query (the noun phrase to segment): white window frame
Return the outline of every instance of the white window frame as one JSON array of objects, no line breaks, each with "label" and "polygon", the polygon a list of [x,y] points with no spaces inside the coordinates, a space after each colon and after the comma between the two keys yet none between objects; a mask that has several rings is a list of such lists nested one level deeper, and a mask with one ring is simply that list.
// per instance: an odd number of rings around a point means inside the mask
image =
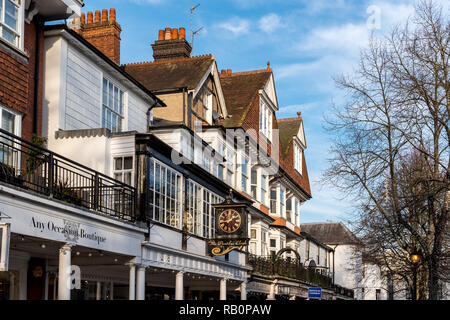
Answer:
[{"label": "white window frame", "polygon": [[[0,0],[0,5],[1,9],[0,14],[0,38],[9,44],[23,51],[24,45],[24,4],[25,0]],[[11,27],[5,24],[5,16],[6,14],[5,5],[7,1],[11,3],[16,6],[18,11],[17,22],[17,30],[12,29]],[[10,41],[3,37],[3,28],[7,29],[7,30],[15,35],[16,40],[13,44]]]},{"label": "white window frame", "polygon": [[[183,176],[177,171],[158,160],[154,158],[149,159],[153,162],[153,167],[148,170],[152,169],[151,175],[153,178],[153,189],[148,186],[149,190],[149,193],[152,193],[151,203],[148,204],[152,206],[152,213],[151,218],[152,220],[178,229],[182,228],[182,211],[183,196],[182,192]],[[166,186],[163,193],[162,183],[161,185],[162,179],[160,179],[160,188],[157,192],[155,186],[156,184],[156,165],[160,165],[160,168],[165,168],[166,172],[169,171],[175,175],[175,180],[177,184],[175,187],[175,198],[168,196],[167,191],[167,179],[165,179]],[[164,197],[164,202],[163,207],[161,207],[155,203],[156,193],[160,193],[160,196]],[[174,214],[172,214],[168,208],[167,203],[168,198],[175,201]],[[160,209],[159,218],[155,220],[155,208],[156,206]],[[147,182],[151,184],[151,181]],[[161,219],[161,214],[163,216]],[[169,215],[169,218],[166,216]]]},{"label": "white window frame", "polygon": [[[109,129],[113,133],[120,132],[124,129],[125,125],[125,91],[109,78],[104,75],[102,79],[101,98],[101,127]],[[118,110],[115,110],[114,105],[114,94],[116,88],[119,94],[118,106]],[[117,126],[117,130],[115,131],[113,126],[112,117],[114,115],[118,116],[119,123]],[[113,95],[112,100],[113,105],[109,107],[109,91],[111,84],[113,89]],[[107,82],[107,97],[106,97],[108,104],[104,104],[104,85],[105,79]],[[110,111],[111,115],[111,127],[108,127],[107,122],[107,111]],[[120,94],[122,94],[122,100],[120,100]]]},{"label": "white window frame", "polygon": [[260,118],[259,116],[260,121],[259,128],[261,133],[270,141],[272,141],[273,121],[273,113],[269,106],[264,102],[262,97],[260,97]]},{"label": "white window frame", "polygon": [[[191,216],[193,224],[192,229],[187,231],[197,236],[205,238],[211,238],[215,236],[215,212],[212,206],[213,204],[222,202],[223,198],[194,181],[188,178],[187,183],[187,191],[188,197],[186,201],[188,205],[188,212]],[[209,202],[205,200],[204,193],[209,193],[210,197]],[[190,194],[191,190],[197,190],[197,193],[193,195]],[[204,209],[205,204],[209,207],[207,214]],[[205,226],[205,218],[208,224],[209,225]]]},{"label": "white window frame", "polygon": [[302,169],[303,159],[303,150],[298,143],[294,141],[294,167],[297,172],[301,175],[303,175]]},{"label": "white window frame", "polygon": [[[262,168],[260,171],[260,191],[259,189],[260,197],[260,202],[264,205],[266,206],[267,204],[267,199],[269,186],[268,179],[269,181],[269,176]],[[263,177],[265,177],[265,183],[263,183]]]},{"label": "white window frame", "polygon": [[[134,162],[135,160],[134,155],[130,154],[114,154],[112,157],[113,161],[112,166],[112,171],[113,169],[112,175],[115,179],[120,181],[126,184],[124,180],[124,174],[132,173],[131,174],[130,181],[130,185],[134,187]],[[126,158],[131,158],[132,160],[132,165],[131,169],[123,169],[124,163],[124,159]],[[123,159],[122,160],[122,169],[117,169],[115,168],[116,160],[119,158]],[[121,177],[120,179],[115,176],[119,174],[120,173]]]},{"label": "white window frame", "polygon": [[[13,134],[19,137],[21,137],[22,123],[22,114],[16,111],[1,104],[0,105],[0,128],[2,128],[2,124],[3,118],[2,120],[3,115],[3,111],[5,111],[13,115],[14,115],[14,132],[10,132]],[[20,171],[21,165],[21,157],[17,155],[17,171]],[[18,144],[17,143],[15,147],[19,148]],[[2,161],[2,159],[0,159],[0,164]],[[7,131],[9,130],[3,129]]]},{"label": "white window frame", "polygon": [[[240,164],[241,178],[240,189],[247,194],[250,194],[249,190],[250,178],[250,163],[249,158],[243,151],[240,155]],[[244,163],[246,168],[246,172],[244,172]],[[245,185],[245,189],[242,187]],[[245,184],[244,183],[245,180]]]}]

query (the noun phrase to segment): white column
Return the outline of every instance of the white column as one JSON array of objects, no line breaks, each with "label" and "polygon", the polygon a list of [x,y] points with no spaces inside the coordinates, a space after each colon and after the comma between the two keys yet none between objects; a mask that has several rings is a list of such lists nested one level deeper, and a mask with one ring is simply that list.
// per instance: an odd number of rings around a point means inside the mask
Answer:
[{"label": "white column", "polygon": [[102,288],[101,283],[102,282],[98,281],[96,283],[96,300],[101,300],[102,291],[101,288]]},{"label": "white column", "polygon": [[110,300],[114,300],[114,284],[111,280],[110,285]]},{"label": "white column", "polygon": [[145,300],[145,267],[143,266],[138,266],[137,270],[136,279],[136,300]]},{"label": "white column", "polygon": [[184,300],[184,289],[183,278],[184,274],[183,271],[179,271],[176,275],[175,292],[175,300]]},{"label": "white column", "polygon": [[59,258],[58,281],[58,300],[70,300],[70,294],[71,290],[70,285],[71,261],[71,244],[66,244],[59,249]]},{"label": "white column", "polygon": [[136,286],[136,267],[134,264],[130,264],[129,284],[129,300],[135,300]]},{"label": "white column", "polygon": [[272,283],[270,287],[270,292],[267,298],[267,300],[275,300],[275,283]]},{"label": "white column", "polygon": [[220,280],[220,300],[226,300],[227,295],[227,291],[226,284],[227,280],[228,279],[224,278]]},{"label": "white column", "polygon": [[243,281],[240,286],[241,298],[241,300],[247,300],[247,291],[246,287],[247,283],[246,281]]}]

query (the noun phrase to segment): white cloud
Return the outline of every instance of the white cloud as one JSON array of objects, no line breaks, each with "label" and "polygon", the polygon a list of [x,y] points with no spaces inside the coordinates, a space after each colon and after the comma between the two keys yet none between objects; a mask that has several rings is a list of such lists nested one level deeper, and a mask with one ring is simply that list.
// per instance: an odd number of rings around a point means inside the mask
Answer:
[{"label": "white cloud", "polygon": [[267,33],[271,33],[275,31],[277,29],[283,26],[280,16],[274,13],[270,13],[260,18],[259,23],[258,21],[259,28],[263,31]]},{"label": "white cloud", "polygon": [[216,27],[222,29],[227,32],[231,33],[231,35],[236,36],[238,36],[249,33],[250,27],[250,22],[246,19],[241,18],[237,17],[234,17],[229,20],[228,21],[217,24]]},{"label": "white cloud", "polygon": [[319,102],[314,102],[312,103],[301,104],[295,105],[291,105],[282,107],[281,106],[277,112],[277,117],[281,118],[279,116],[279,115],[283,115],[284,116],[287,114],[294,114],[297,112],[301,112],[309,110],[315,108],[319,106]]},{"label": "white cloud", "polygon": [[325,28],[320,27],[312,30],[297,46],[297,49],[301,51],[316,52],[340,52],[353,55],[359,53],[360,48],[367,45],[370,33],[369,29],[367,29],[366,24],[359,24],[347,23],[347,24]]}]

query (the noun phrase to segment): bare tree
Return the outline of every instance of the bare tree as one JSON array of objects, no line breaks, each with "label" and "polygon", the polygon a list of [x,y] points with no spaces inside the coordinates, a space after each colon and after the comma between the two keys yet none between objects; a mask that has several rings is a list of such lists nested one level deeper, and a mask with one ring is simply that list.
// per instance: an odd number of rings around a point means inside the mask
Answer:
[{"label": "bare tree", "polygon": [[335,78],[337,85],[348,93],[347,105],[334,107],[333,115],[326,119],[327,127],[334,137],[329,168],[324,172],[324,179],[347,194],[354,196],[359,209],[356,221],[357,230],[367,246],[368,254],[391,275],[402,278],[407,283],[411,282],[411,264],[408,253],[416,249],[422,251],[423,257],[419,282],[427,281],[427,285],[421,297],[427,294],[429,299],[439,299],[439,280],[444,280],[448,266],[448,221],[450,146],[449,116],[450,112],[450,79],[449,75],[450,41],[450,27],[448,14],[430,1],[422,1],[416,7],[416,15],[404,26],[395,28],[389,36],[382,39],[371,38],[369,47],[361,53],[360,63],[354,74]]}]

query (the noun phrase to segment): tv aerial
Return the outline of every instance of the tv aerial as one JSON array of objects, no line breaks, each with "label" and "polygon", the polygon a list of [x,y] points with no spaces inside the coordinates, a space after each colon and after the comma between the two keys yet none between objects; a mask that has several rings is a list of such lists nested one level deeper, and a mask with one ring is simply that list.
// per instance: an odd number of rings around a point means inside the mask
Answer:
[{"label": "tv aerial", "polygon": [[198,34],[203,28],[203,27],[200,28],[195,31],[193,31],[192,26],[193,14],[196,8],[197,8],[201,5],[200,4],[194,5],[196,6],[191,7],[190,12],[190,24],[191,42],[191,46],[193,49],[194,40],[194,36]]}]

